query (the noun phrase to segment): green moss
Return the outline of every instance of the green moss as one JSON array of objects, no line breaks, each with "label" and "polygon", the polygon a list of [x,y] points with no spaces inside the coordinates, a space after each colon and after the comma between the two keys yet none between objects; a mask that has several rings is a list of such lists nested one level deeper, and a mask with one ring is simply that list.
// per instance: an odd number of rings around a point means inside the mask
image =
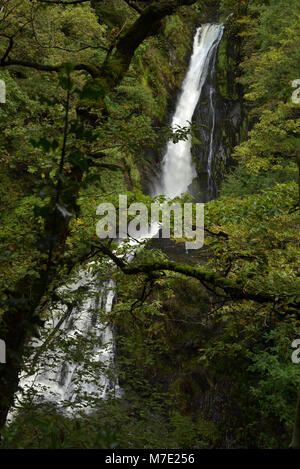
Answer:
[{"label": "green moss", "polygon": [[128,27],[134,20],[137,16],[137,12],[128,6],[127,3],[122,0],[103,0],[100,2],[95,2],[94,8],[98,17],[101,22],[103,22],[113,28],[118,27],[120,28],[125,26]]}]

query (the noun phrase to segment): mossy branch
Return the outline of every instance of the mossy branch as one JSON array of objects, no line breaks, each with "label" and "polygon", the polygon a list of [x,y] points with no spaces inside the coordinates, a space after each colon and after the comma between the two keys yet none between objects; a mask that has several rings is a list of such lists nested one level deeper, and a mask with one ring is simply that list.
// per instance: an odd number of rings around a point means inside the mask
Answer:
[{"label": "mossy branch", "polygon": [[[128,264],[118,257],[109,249],[101,243],[100,250],[106,255],[111,258],[116,265],[126,274],[130,275],[134,275],[142,273],[147,274],[159,271],[169,271],[179,273],[196,279],[205,284],[209,284],[215,289],[221,289],[228,298],[232,300],[248,300],[260,303],[267,303],[278,304],[287,303],[288,297],[285,295],[279,296],[263,291],[258,291],[252,288],[246,287],[244,279],[230,279],[219,275],[213,272],[204,270],[203,268],[183,264],[168,260],[164,260],[157,262],[143,262],[139,264],[134,263]],[[299,310],[300,302],[297,301],[293,302],[289,302],[288,307],[291,309]],[[216,295],[220,294],[215,290]]]},{"label": "mossy branch", "polygon": [[163,19],[167,16],[172,14],[181,6],[194,4],[198,0],[162,0],[152,2],[149,6],[145,8],[137,19],[125,33],[121,34],[116,44],[115,52],[108,56],[102,67],[102,73],[104,77],[106,77],[113,87],[117,86],[120,82],[128,69],[136,49],[146,38],[156,33]]},{"label": "mossy branch", "polygon": [[[53,65],[41,64],[19,60],[9,59],[7,60],[0,60],[0,67],[15,66],[21,66],[29,68],[32,68],[36,70],[50,72],[59,72],[64,68],[64,64]],[[100,77],[100,69],[94,65],[86,63],[79,63],[74,65],[74,70],[80,71],[81,70],[86,71],[94,78]]]},{"label": "mossy branch", "polygon": [[[156,0],[143,10],[140,15],[126,33],[121,34],[115,46],[115,52],[112,54],[108,54],[106,59],[101,67],[87,63],[79,63],[74,65],[74,70],[85,70],[94,78],[102,78],[104,88],[108,91],[112,91],[120,82],[127,71],[136,49],[147,37],[156,33],[160,25],[161,20],[167,16],[173,13],[181,6],[194,4],[198,0]],[[16,65],[31,68],[42,71],[51,72],[58,72],[63,68],[64,64],[50,65],[31,62],[15,59],[10,59],[6,54],[0,61],[0,67],[4,67]]]}]

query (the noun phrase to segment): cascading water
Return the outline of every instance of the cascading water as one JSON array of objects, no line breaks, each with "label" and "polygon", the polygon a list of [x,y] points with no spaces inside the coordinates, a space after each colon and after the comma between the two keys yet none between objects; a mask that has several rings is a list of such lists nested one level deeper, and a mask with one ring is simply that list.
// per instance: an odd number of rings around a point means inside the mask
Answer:
[{"label": "cascading water", "polygon": [[[209,71],[210,60],[220,41],[223,33],[224,26],[221,24],[206,24],[197,29],[194,41],[193,50],[188,71],[183,83],[182,89],[172,121],[172,128],[187,126],[191,121]],[[187,192],[190,185],[196,176],[196,172],[192,161],[191,152],[192,141],[190,135],[187,140],[182,140],[175,144],[171,141],[169,141],[163,160],[162,172],[160,180],[154,187],[153,195],[163,194],[170,198],[173,198]],[[209,178],[211,178],[211,168],[213,157],[213,145],[211,140],[208,159],[208,170]],[[214,127],[211,133],[213,135]]]},{"label": "cascading water", "polygon": [[[65,414],[71,414],[78,410],[83,410],[87,413],[94,408],[91,402],[107,398],[109,394],[117,397],[121,394],[117,380],[112,371],[114,359],[114,344],[112,328],[98,320],[99,309],[107,313],[111,312],[116,292],[115,283],[111,280],[107,280],[99,288],[99,283],[91,271],[92,263],[88,269],[79,273],[77,281],[66,287],[59,289],[58,293],[63,301],[51,311],[43,329],[43,337],[39,339],[34,339],[31,344],[34,350],[30,361],[35,361],[35,354],[42,350],[44,341],[56,330],[56,334],[52,338],[52,349],[47,350],[47,357],[42,354],[34,368],[34,373],[23,372],[20,378],[19,386],[23,390],[15,395],[15,406],[22,405],[25,395],[25,400],[34,398],[35,402],[42,402],[55,403]],[[63,302],[64,297],[72,298],[72,294],[83,293],[83,299],[75,306],[68,305]],[[11,409],[8,418],[8,422],[12,420],[15,410]],[[57,338],[57,331],[59,331],[59,342]],[[78,351],[81,356],[78,359]],[[84,342],[84,347],[80,347]]]},{"label": "cascading water", "polygon": [[[23,395],[33,390],[38,394],[38,401],[54,402],[66,412],[73,413],[72,403],[75,403],[79,394],[98,399],[106,399],[112,392],[116,395],[121,395],[116,379],[105,372],[113,368],[114,352],[113,334],[110,327],[100,322],[96,311],[102,308],[107,314],[111,311],[116,291],[114,281],[106,281],[99,287],[93,274],[86,272],[79,275],[77,282],[64,290],[85,290],[85,298],[79,306],[70,307],[62,303],[52,314],[55,320],[47,320],[45,330],[50,332],[57,328],[71,339],[88,340],[90,334],[93,334],[93,344],[89,353],[88,362],[100,364],[98,372],[91,377],[87,372],[85,362],[76,361],[76,357],[71,360],[63,352],[54,350],[53,357],[48,357],[42,371],[37,371],[31,376],[21,375],[20,386],[23,390]],[[210,60],[221,39],[223,31],[223,24],[206,24],[197,29],[194,40],[193,51],[187,73],[172,122],[172,128],[187,126],[192,119],[203,86],[209,72]],[[160,181],[156,183],[152,195],[165,194],[169,199],[187,192],[196,174],[191,155],[191,137],[185,141],[181,141],[175,144],[170,140],[164,157]],[[212,137],[209,145],[207,166],[210,179],[214,147]],[[151,236],[157,234],[157,227],[151,227]],[[86,405],[80,408],[88,412],[93,406]],[[35,341],[36,351],[41,345],[42,341]],[[16,399],[22,403],[23,396],[18,393]],[[210,133],[213,137],[215,120]],[[127,256],[128,261],[132,260],[133,255]],[[13,408],[8,419],[14,415]],[[211,107],[213,102],[211,90]]]}]

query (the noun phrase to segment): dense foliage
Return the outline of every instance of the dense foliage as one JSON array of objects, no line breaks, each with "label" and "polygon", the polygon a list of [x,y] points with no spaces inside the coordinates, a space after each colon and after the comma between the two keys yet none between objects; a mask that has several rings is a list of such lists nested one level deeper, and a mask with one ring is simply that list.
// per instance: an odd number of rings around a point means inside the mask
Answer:
[{"label": "dense foliage", "polygon": [[[84,372],[81,378],[96,382],[100,364],[88,359],[98,339],[93,333],[87,338],[78,333],[74,338],[50,327],[40,328],[60,303],[81,305],[92,292],[59,292],[58,287],[77,278],[79,269],[89,268],[99,283],[112,278],[117,284],[117,300],[109,314],[100,306],[90,312],[115,329],[117,359],[114,367],[103,371],[122,387],[122,398],[113,395],[106,401],[82,393],[79,378],[77,401],[64,405],[78,407],[94,406],[93,414],[65,418],[55,406],[38,404],[30,392],[24,396],[14,423],[3,429],[5,448],[287,448],[291,442],[300,377],[300,367],[291,362],[293,340],[299,337],[300,282],[299,277],[299,104],[292,101],[292,82],[300,77],[299,7],[297,0],[216,0],[178,2],[159,19],[131,53],[122,44],[147,9],[142,1],[85,2],[68,6],[35,1],[0,1],[0,78],[6,82],[7,100],[0,108],[1,187],[0,316],[3,322],[0,337],[8,340],[13,352],[12,374],[7,375],[1,363],[0,402],[5,415],[17,386],[16,376],[21,369],[30,375],[36,371],[37,361],[29,339],[38,334],[44,344],[38,355],[40,369],[49,365],[49,359],[82,362]],[[233,66],[237,85],[242,88],[245,113],[241,143],[233,150],[231,170],[224,177],[219,197],[205,205],[205,245],[187,264],[180,259],[172,259],[150,242],[128,266],[113,258],[114,243],[100,244],[95,232],[97,204],[104,201],[118,205],[118,194],[127,193],[128,200],[151,204],[151,198],[143,193],[144,181],[151,173],[154,153],[158,155],[168,139],[185,139],[189,129],[179,129],[176,135],[165,123],[185,73],[195,25],[210,21],[213,15],[226,23],[225,41],[236,40],[240,47],[233,61],[221,50],[219,58],[223,68],[218,77],[224,99],[240,99],[225,78]],[[131,246],[124,244],[118,254],[125,254]]]}]

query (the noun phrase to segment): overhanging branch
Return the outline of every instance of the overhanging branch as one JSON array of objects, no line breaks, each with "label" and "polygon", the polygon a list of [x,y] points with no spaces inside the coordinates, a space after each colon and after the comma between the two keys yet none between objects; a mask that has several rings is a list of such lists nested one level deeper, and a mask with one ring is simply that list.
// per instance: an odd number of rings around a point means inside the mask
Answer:
[{"label": "overhanging branch", "polygon": [[[288,295],[275,296],[274,294],[263,291],[258,291],[246,286],[244,280],[238,278],[234,280],[219,275],[213,272],[206,271],[202,268],[179,263],[173,261],[167,260],[156,262],[143,262],[139,264],[128,264],[118,257],[109,249],[101,243],[100,250],[106,255],[111,258],[116,265],[127,275],[146,274],[159,271],[169,271],[179,273],[196,279],[215,288],[221,289],[228,297],[228,299],[237,300],[248,300],[260,303],[266,303],[279,304],[286,303],[288,299]],[[288,308],[299,310],[300,302],[296,301],[288,303]]]},{"label": "overhanging branch", "polygon": [[107,88],[113,88],[119,84],[128,69],[136,49],[146,38],[156,33],[161,24],[161,22],[165,17],[174,13],[181,6],[194,4],[198,0],[157,0],[152,2],[142,11],[140,15],[127,31],[120,35],[115,48],[115,52],[107,57],[101,68],[103,77],[106,81]]},{"label": "overhanging branch", "polygon": [[124,0],[128,5],[139,13],[142,13],[143,12],[143,8],[139,6],[135,0]]},{"label": "overhanging branch", "polygon": [[72,0],[68,1],[56,0],[38,0],[40,4],[41,3],[51,4],[70,5],[84,3],[86,3],[91,0]]},{"label": "overhanging branch", "polygon": [[[1,60],[0,67],[17,66],[21,66],[31,68],[42,71],[51,72],[60,72],[63,68],[64,64],[53,65],[41,64],[14,59],[10,59],[6,60]],[[79,63],[74,65],[74,70],[80,71],[81,70],[88,72],[93,78],[97,78],[99,76],[100,72],[99,68],[90,64],[84,63]]]},{"label": "overhanging branch", "polygon": [[[74,70],[85,70],[94,78],[98,78],[102,77],[102,86],[108,91],[113,90],[120,82],[128,69],[136,49],[145,39],[156,32],[160,25],[161,20],[167,16],[172,14],[181,6],[194,4],[198,0],[155,0],[147,7],[142,10],[140,15],[137,19],[127,31],[121,34],[115,46],[115,53],[107,55],[105,62],[99,67],[85,63],[80,63],[75,65]],[[63,64],[54,65],[42,64],[15,59],[9,59],[7,52],[4,59],[0,60],[0,66],[5,67],[17,65],[47,72],[58,72],[63,68]],[[86,0],[77,0],[65,2],[45,0],[39,0],[40,2],[50,4],[67,4],[82,3]]]}]

